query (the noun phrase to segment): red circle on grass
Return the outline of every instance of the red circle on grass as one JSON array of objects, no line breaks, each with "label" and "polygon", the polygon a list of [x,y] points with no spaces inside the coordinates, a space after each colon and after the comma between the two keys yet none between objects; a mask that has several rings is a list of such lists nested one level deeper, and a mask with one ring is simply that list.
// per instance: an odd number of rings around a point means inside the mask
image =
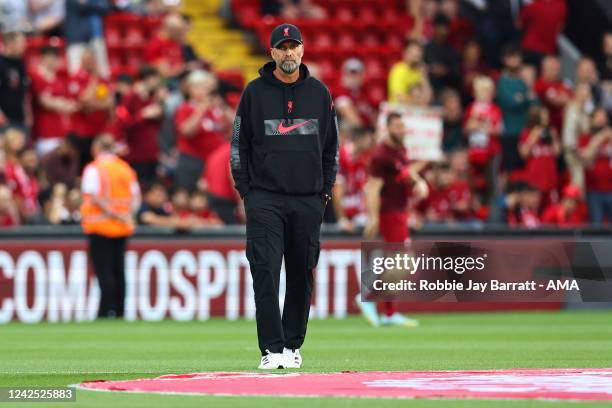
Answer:
[{"label": "red circle on grass", "polygon": [[312,373],[281,372],[273,373],[209,372],[160,376],[155,378],[115,381],[93,381],[80,384],[78,388],[90,390],[119,391],[151,393],[252,396],[333,397],[414,398],[542,399],[607,401],[612,400],[612,368],[600,369],[522,369],[500,370],[458,371],[372,372]]}]

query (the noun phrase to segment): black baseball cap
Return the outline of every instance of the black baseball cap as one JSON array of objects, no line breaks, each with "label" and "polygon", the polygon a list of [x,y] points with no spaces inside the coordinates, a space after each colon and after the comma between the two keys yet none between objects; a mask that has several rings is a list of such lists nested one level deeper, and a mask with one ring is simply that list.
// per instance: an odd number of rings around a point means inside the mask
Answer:
[{"label": "black baseball cap", "polygon": [[270,47],[274,48],[278,47],[281,43],[288,40],[292,40],[297,42],[301,45],[303,43],[301,33],[299,29],[294,25],[285,23],[275,27],[271,33],[270,38]]}]

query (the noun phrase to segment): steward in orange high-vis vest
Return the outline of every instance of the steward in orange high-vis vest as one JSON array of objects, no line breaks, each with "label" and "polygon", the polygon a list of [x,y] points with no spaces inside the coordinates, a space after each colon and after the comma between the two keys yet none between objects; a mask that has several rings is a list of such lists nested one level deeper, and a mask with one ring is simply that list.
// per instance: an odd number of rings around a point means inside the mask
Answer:
[{"label": "steward in orange high-vis vest", "polygon": [[136,174],[126,162],[115,155],[115,141],[110,135],[97,137],[92,146],[92,153],[94,160],[86,166],[83,173],[81,189],[83,194],[83,203],[81,207],[81,226],[88,238],[90,258],[101,289],[101,296],[98,317],[122,317],[124,313],[125,283],[124,261],[127,239],[134,231],[133,215],[140,205],[140,191]]}]

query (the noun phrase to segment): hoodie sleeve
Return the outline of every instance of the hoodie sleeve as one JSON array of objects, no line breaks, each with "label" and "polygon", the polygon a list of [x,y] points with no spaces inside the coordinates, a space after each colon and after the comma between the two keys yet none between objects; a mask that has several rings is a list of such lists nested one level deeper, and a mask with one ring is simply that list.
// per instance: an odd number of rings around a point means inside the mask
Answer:
[{"label": "hoodie sleeve", "polygon": [[330,109],[330,114],[327,126],[327,131],[325,137],[325,143],[323,147],[322,157],[323,175],[323,181],[324,185],[323,189],[323,193],[331,195],[332,188],[335,182],[338,166],[339,153],[338,136],[338,125],[336,111],[331,96],[328,90],[328,98]]},{"label": "hoodie sleeve", "polygon": [[230,163],[231,170],[236,189],[243,199],[249,189],[248,154],[250,149],[252,136],[247,117],[249,112],[248,105],[248,88],[246,88],[241,98],[233,124],[231,144]]}]

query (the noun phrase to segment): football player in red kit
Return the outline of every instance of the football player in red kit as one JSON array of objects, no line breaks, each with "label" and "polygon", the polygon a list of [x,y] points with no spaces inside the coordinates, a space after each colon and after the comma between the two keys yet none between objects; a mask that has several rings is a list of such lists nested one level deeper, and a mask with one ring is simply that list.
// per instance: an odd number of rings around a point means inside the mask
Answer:
[{"label": "football player in red kit", "polygon": [[[427,184],[410,163],[404,143],[404,138],[406,133],[404,121],[401,115],[397,113],[390,113],[387,118],[387,136],[380,145],[376,147],[372,154],[370,163],[368,180],[365,187],[368,216],[368,222],[365,228],[364,235],[365,239],[372,240],[380,233],[384,242],[391,243],[403,243],[409,240],[407,205],[409,198],[413,196],[418,199],[426,198],[429,192]],[[383,313],[379,315],[377,309],[377,304],[373,302],[362,302],[358,294],[357,304],[365,318],[374,326],[385,325],[398,325],[408,327],[414,327],[418,325],[418,321],[399,314],[396,302],[382,302]]]}]

